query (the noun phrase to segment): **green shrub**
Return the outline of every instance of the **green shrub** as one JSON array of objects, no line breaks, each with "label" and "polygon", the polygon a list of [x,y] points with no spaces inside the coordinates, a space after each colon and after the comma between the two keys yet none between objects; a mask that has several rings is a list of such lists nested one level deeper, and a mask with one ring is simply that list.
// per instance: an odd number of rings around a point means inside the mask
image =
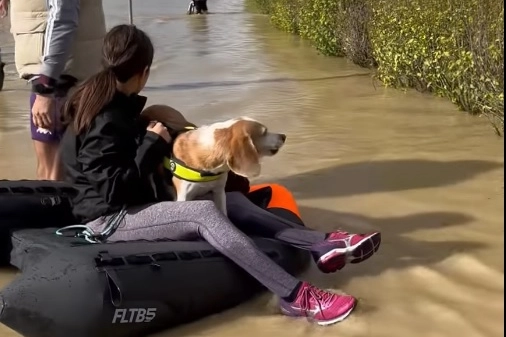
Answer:
[{"label": "green shrub", "polygon": [[264,14],[269,14],[271,11],[270,6],[272,2],[271,0],[245,0],[245,7],[247,11],[254,12]]},{"label": "green shrub", "polygon": [[271,3],[271,21],[274,25],[280,29],[290,33],[299,34],[298,12],[300,7],[300,1],[304,0],[279,0]]},{"label": "green shrub", "polygon": [[503,91],[504,87],[503,60],[503,6],[502,2],[489,0],[442,1],[436,0],[376,0],[369,26],[374,58],[378,64],[377,75],[385,84],[397,87],[412,87],[423,91],[427,90],[449,99],[463,109],[472,113],[482,113],[490,118],[498,133],[502,133],[504,129]]},{"label": "green shrub", "polygon": [[341,44],[339,30],[340,32],[339,19],[339,2],[335,0],[302,0],[302,4],[298,6],[298,11],[296,14],[298,18],[299,32],[302,37],[311,41],[318,51],[325,55],[345,56],[344,51]]},{"label": "green shrub", "polygon": [[430,91],[449,99],[463,109],[474,114],[484,114],[490,119],[499,134],[504,132],[504,3],[498,0],[286,0],[254,0],[264,13],[269,13],[272,23],[285,31],[298,34],[307,39],[324,55],[346,56],[358,65],[376,68],[376,76],[387,85],[398,87],[412,87],[422,91]]}]

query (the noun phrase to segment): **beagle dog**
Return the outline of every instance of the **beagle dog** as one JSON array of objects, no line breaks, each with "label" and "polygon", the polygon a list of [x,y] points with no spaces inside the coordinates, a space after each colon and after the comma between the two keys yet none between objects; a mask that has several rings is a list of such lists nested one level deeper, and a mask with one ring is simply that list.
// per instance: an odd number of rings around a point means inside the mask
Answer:
[{"label": "beagle dog", "polygon": [[172,172],[172,182],[176,192],[176,201],[190,201],[212,194],[212,199],[223,214],[227,215],[225,188],[229,170],[242,177],[251,178],[258,176],[261,171],[260,161],[262,157],[276,155],[285,142],[287,135],[269,132],[266,126],[255,120],[245,117],[236,118],[225,121],[199,127],[193,125],[180,118],[174,123],[166,123],[160,114],[160,109],[155,109],[157,113],[149,112],[144,117],[162,122],[172,130],[175,124],[181,127],[173,139],[172,154],[164,159],[164,167]]},{"label": "beagle dog", "polygon": [[240,176],[251,178],[258,176],[261,171],[260,161],[262,157],[276,155],[285,142],[286,136],[282,134],[269,132],[266,126],[250,118],[241,117],[196,128],[183,133],[176,138],[173,143],[172,156],[169,160],[168,164],[173,176],[173,183],[176,190],[177,201],[183,201],[194,200],[211,192],[216,205],[226,216],[227,212],[226,206],[225,187],[227,180],[228,172],[231,171]]}]

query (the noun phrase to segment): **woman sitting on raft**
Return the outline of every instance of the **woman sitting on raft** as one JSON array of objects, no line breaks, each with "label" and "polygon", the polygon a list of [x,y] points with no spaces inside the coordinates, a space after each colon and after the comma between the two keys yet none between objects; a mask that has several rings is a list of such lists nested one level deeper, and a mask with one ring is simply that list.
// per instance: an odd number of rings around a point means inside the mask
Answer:
[{"label": "woman sitting on raft", "polygon": [[[212,201],[191,201],[187,202],[157,201],[147,177],[156,170],[162,159],[171,140],[169,133],[161,123],[152,124],[141,131],[139,117],[147,98],[137,95],[146,85],[153,58],[154,48],[148,36],[133,25],[120,25],[111,29],[104,39],[103,56],[106,63],[105,69],[83,83],[69,99],[64,113],[68,126],[61,145],[62,157],[67,180],[76,186],[78,194],[73,201],[73,213],[95,233],[102,233],[111,222],[122,223],[105,237],[108,241],[151,240],[165,239],[174,240],[191,240],[201,238],[207,241],[220,252],[245,270],[271,291],[279,296],[282,312],[287,315],[299,317],[311,316],[319,325],[326,325],[343,320],[354,308],[356,301],[352,296],[336,294],[322,290],[306,282],[300,281],[286,272],[255,246],[252,240],[233,224],[217,209]],[[373,253],[380,241],[379,232],[366,235],[350,234],[342,232],[322,233],[281,223],[271,222],[278,226],[271,229],[268,235],[294,246],[311,250],[315,260],[322,272],[332,272],[342,268],[347,261],[359,262]],[[251,207],[251,202],[242,196],[232,207]]]}]

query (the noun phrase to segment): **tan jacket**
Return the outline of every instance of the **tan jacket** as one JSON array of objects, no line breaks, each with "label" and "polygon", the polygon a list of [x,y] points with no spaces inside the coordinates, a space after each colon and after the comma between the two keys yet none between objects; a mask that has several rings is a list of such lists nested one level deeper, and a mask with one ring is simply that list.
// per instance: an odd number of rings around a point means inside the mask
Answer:
[{"label": "tan jacket", "polygon": [[[11,29],[15,42],[15,64],[20,77],[25,79],[30,75],[41,73],[42,58],[44,54],[45,42],[45,34],[48,27],[48,13],[46,0],[10,0]],[[105,20],[102,5],[102,0],[80,0],[77,32],[71,46],[71,54],[66,63],[62,74],[71,75],[81,81],[101,70],[101,51],[103,38],[106,32]]]}]

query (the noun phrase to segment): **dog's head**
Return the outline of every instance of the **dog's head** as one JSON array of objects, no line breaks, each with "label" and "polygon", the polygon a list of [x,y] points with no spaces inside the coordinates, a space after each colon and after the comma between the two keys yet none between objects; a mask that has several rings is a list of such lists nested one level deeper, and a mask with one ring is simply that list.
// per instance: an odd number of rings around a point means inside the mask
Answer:
[{"label": "dog's head", "polygon": [[266,126],[255,120],[248,118],[242,117],[223,123],[217,123],[222,127],[217,127],[214,131],[215,144],[225,155],[227,164],[230,169],[238,175],[250,178],[258,176],[261,170],[260,161],[262,157],[276,155],[285,142],[286,135],[278,133],[271,133]]}]

